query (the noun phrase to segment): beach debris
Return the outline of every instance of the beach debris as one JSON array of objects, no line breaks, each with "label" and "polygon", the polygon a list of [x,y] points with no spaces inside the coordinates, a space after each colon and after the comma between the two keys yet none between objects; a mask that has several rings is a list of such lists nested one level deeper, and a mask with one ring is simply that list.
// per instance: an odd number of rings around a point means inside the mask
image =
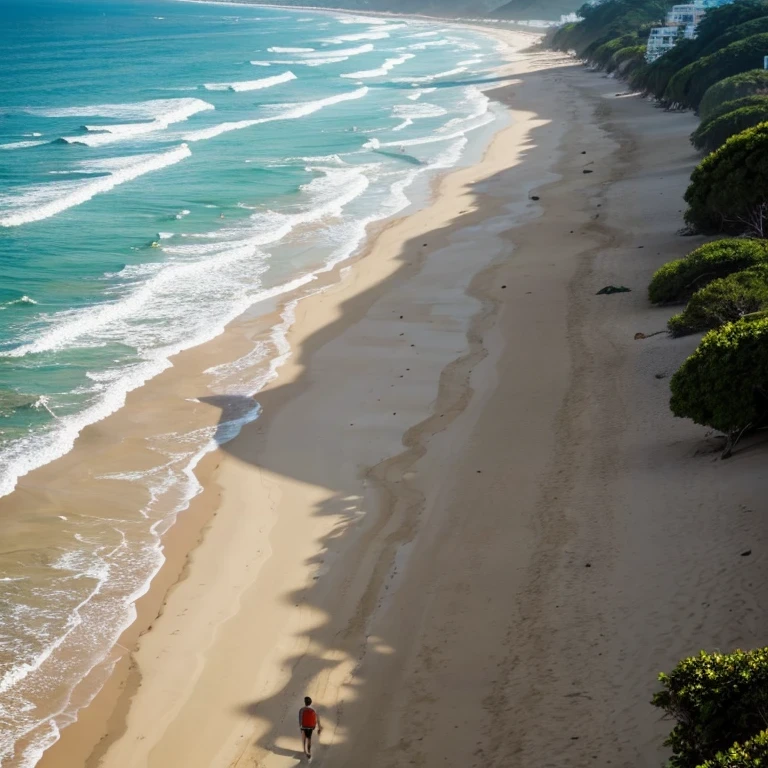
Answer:
[{"label": "beach debris", "polygon": [[586,569],[587,568],[591,568],[591,562],[590,564],[589,562],[585,564]]},{"label": "beach debris", "polygon": [[617,293],[631,292],[631,289],[624,286],[616,286],[610,285],[604,287],[597,292],[596,295],[609,295]]},{"label": "beach debris", "polygon": [[583,174],[590,174],[594,172],[592,169],[583,169]]},{"label": "beach debris", "polygon": [[752,551],[753,550],[749,549],[741,553],[740,557],[746,557],[751,555]]},{"label": "beach debris", "polygon": [[581,154],[584,155],[586,154],[586,151],[581,151]]},{"label": "beach debris", "polygon": [[530,199],[534,201],[539,201],[540,199],[540,197],[536,195],[532,195]]},{"label": "beach debris", "polygon": [[656,375],[655,373],[655,378],[660,380],[666,378],[667,374],[665,373],[657,373]]},{"label": "beach debris", "polygon": [[502,285],[501,288],[502,289],[506,289],[507,287],[506,285]]}]

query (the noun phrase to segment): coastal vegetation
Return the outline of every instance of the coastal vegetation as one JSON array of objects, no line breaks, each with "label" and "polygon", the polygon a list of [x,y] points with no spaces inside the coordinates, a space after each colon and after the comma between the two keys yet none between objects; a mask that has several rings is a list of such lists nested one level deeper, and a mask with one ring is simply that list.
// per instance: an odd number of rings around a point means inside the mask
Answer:
[{"label": "coastal vegetation", "polygon": [[711,112],[709,116],[701,122],[699,126],[691,135],[691,142],[698,149],[711,152],[719,148],[730,137],[762,122],[768,121],[768,95],[750,95],[731,101],[726,102]]},{"label": "coastal vegetation", "polygon": [[691,182],[683,198],[689,204],[685,216],[686,222],[697,231],[707,234],[722,232],[738,233],[747,232],[762,237],[767,234],[766,229],[768,210],[768,123],[762,123],[731,137],[717,150],[703,159],[692,173]]},{"label": "coastal vegetation", "polygon": [[668,322],[668,328],[672,336],[680,336],[712,329],[768,309],[768,263],[750,269],[732,274],[724,278],[714,280],[694,294],[682,312],[672,317]]},{"label": "coastal vegetation", "polygon": [[672,377],[670,407],[675,416],[690,419],[696,423],[716,430],[727,436],[723,457],[727,458],[743,434],[763,424],[768,400],[768,318],[745,319],[725,325],[706,334],[695,351]]},{"label": "coastal vegetation", "polygon": [[[589,65],[625,80],[632,90],[655,98],[660,107],[698,109],[702,121],[691,137],[693,146],[706,154],[694,170],[684,199],[688,205],[684,218],[689,232],[730,237],[709,242],[655,271],[647,292],[653,305],[686,304],[682,310],[667,321],[671,337],[706,332],[694,352],[681,365],[670,381],[670,412],[724,435],[722,458],[728,458],[744,434],[768,425],[768,71],[759,68],[768,52],[768,0],[742,0],[707,11],[690,40],[681,35],[673,48],[649,63],[641,51],[651,24],[659,25],[672,3],[640,2],[632,12],[622,0],[607,0],[596,7],[582,7],[583,21],[562,27],[552,38],[553,47],[574,51]],[[768,648],[722,654],[704,653],[681,660],[672,672],[660,676],[661,689],[651,702],[676,723],[665,743],[672,751],[669,768],[755,768],[768,765]]]},{"label": "coastal vegetation", "polygon": [[705,93],[699,105],[699,114],[702,120],[709,118],[720,106],[747,97],[755,95],[768,95],[768,70],[760,69],[753,69],[724,79],[711,86]]},{"label": "coastal vegetation", "polygon": [[755,768],[765,764],[768,757],[768,734],[764,714],[768,709],[768,647],[747,651],[737,650],[731,653],[702,653],[682,660],[670,673],[658,676],[663,689],[654,695],[651,703],[677,722],[666,742],[673,752],[669,768]]},{"label": "coastal vegetation", "polygon": [[649,286],[648,293],[650,301],[655,304],[670,304],[684,302],[709,283],[715,280],[749,268],[764,262],[768,264],[768,242],[757,239],[741,239],[734,238],[711,242],[697,248],[684,258],[667,263],[656,271]]}]

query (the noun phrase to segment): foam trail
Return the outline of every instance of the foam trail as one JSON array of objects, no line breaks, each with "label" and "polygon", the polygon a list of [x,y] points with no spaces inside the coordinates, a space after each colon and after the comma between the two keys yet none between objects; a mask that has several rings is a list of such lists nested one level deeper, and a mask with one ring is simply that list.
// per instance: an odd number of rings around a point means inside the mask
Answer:
[{"label": "foam trail", "polygon": [[316,49],[309,47],[311,48],[301,47],[270,47],[267,52],[274,53],[299,53],[312,52]]},{"label": "foam trail", "polygon": [[268,88],[297,79],[292,72],[288,71],[280,75],[251,81],[245,81],[226,83],[209,83],[204,85],[207,90],[215,91],[230,90],[236,92],[244,92],[264,89]]},{"label": "foam trail", "polygon": [[447,111],[440,106],[426,103],[417,104],[397,105],[393,108],[393,117],[403,120],[403,122],[392,129],[394,131],[400,131],[413,124],[414,120],[440,117],[446,115]]},{"label": "foam trail", "polygon": [[43,141],[20,141],[0,145],[0,150],[14,150],[33,147],[42,145],[49,142]]},{"label": "foam trail", "polygon": [[350,16],[340,16],[335,19],[340,23],[348,25],[352,24],[369,25],[388,25],[392,23],[385,19],[381,19],[372,17]]},{"label": "foam trail", "polygon": [[374,50],[374,45],[369,43],[357,47],[344,49],[328,50],[302,54],[301,59],[305,61],[310,61],[314,59],[349,57],[368,53]]},{"label": "foam trail", "polygon": [[393,82],[404,83],[409,83],[430,82],[437,79],[457,75],[466,71],[466,67],[457,67],[455,69],[420,77],[402,78],[394,79]]},{"label": "foam trail", "polygon": [[390,32],[399,29],[404,28],[406,24],[385,24],[383,25],[375,26],[367,31],[330,38],[323,41],[332,44],[341,44],[347,42],[354,42],[366,40],[376,40],[390,38]]},{"label": "foam trail", "polygon": [[346,74],[342,74],[340,77],[352,79],[365,79],[370,78],[383,77],[395,67],[404,63],[410,59],[414,58],[414,54],[405,54],[400,57],[387,59],[383,65],[377,69],[362,71]]},{"label": "foam trail", "polygon": [[432,41],[419,43],[408,46],[409,50],[422,51],[426,50],[433,47],[441,47],[446,46],[451,44],[451,41],[447,39],[442,39],[437,41]]},{"label": "foam trail", "polygon": [[49,116],[90,116],[113,117],[125,119],[145,119],[149,122],[102,125],[86,125],[85,129],[90,133],[79,136],[61,137],[64,142],[72,144],[82,144],[95,147],[131,139],[135,137],[167,129],[172,124],[185,121],[190,117],[200,112],[214,109],[213,105],[197,98],[184,98],[180,99],[159,100],[131,105],[104,105],[95,107],[62,109],[57,112],[47,111]]},{"label": "foam trail", "polygon": [[301,103],[287,107],[284,112],[272,116],[256,119],[225,123],[188,134],[184,137],[186,141],[194,142],[209,139],[234,130],[239,130],[262,124],[281,120],[296,119],[307,116],[328,106],[351,100],[362,98],[367,95],[369,89],[365,86],[354,91],[311,102]]},{"label": "foam trail", "polygon": [[87,201],[96,195],[110,190],[119,185],[137,178],[145,174],[170,166],[190,156],[191,152],[185,143],[178,147],[164,153],[139,156],[135,163],[125,166],[106,176],[84,182],[56,182],[38,187],[28,188],[25,194],[15,197],[5,196],[0,198],[0,206],[9,206],[12,210],[0,216],[0,226],[7,227],[18,226],[48,218]]},{"label": "foam trail", "polygon": [[48,108],[30,108],[25,112],[38,116],[50,118],[83,117],[101,117],[124,120],[143,120],[166,119],[169,114],[180,113],[188,117],[198,111],[215,108],[213,106],[199,99],[191,98],[179,98],[177,99],[162,99],[124,104],[105,104],[80,107]]},{"label": "foam trail", "polygon": [[348,42],[353,42],[369,40],[377,40],[386,39],[390,37],[389,33],[384,31],[371,31],[361,33],[345,35],[327,39],[323,41],[332,44],[342,44]]}]

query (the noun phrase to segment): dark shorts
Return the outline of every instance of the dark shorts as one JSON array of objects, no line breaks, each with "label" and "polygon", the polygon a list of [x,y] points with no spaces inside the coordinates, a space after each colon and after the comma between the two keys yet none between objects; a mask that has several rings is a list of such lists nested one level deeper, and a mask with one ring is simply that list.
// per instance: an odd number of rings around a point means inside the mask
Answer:
[{"label": "dark shorts", "polygon": [[313,734],[314,728],[301,728],[302,731],[306,738],[311,739]]}]

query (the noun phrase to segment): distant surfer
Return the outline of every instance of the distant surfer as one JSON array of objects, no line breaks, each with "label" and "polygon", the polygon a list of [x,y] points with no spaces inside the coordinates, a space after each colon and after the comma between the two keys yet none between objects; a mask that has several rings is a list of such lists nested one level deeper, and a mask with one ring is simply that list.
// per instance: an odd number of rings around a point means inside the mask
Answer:
[{"label": "distant surfer", "polygon": [[312,706],[312,700],[308,695],[304,699],[304,705],[299,711],[298,717],[299,725],[302,735],[302,745],[303,751],[309,763],[312,759],[311,749],[312,747],[312,736],[316,727],[318,734],[322,733],[322,727],[318,713]]}]

